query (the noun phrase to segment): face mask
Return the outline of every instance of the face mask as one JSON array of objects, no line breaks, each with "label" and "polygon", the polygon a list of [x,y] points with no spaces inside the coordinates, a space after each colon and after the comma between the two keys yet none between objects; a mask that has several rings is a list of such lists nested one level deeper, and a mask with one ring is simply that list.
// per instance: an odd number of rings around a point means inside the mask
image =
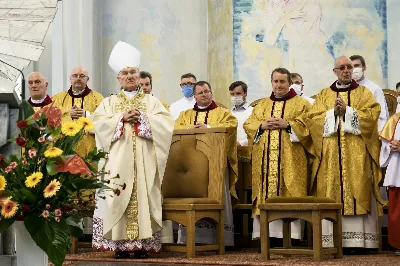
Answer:
[{"label": "face mask", "polygon": [[181,88],[182,92],[184,96],[184,97],[188,98],[193,96],[193,86],[185,86]]},{"label": "face mask", "polygon": [[354,68],[352,74],[352,78],[357,81],[361,80],[363,76],[363,72],[362,68]]},{"label": "face mask", "polygon": [[296,84],[292,84],[290,87],[290,89],[293,89],[296,93],[297,95],[301,96],[303,94],[302,89],[302,85]]},{"label": "face mask", "polygon": [[241,96],[232,96],[231,99],[233,105],[235,106],[239,106],[243,104],[244,102],[243,97]]}]

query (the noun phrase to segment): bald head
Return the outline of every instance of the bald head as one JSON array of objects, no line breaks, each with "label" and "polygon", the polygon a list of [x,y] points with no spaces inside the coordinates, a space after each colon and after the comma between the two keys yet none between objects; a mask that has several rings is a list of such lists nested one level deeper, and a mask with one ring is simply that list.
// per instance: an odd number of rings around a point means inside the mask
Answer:
[{"label": "bald head", "polygon": [[48,82],[47,78],[40,72],[32,72],[32,73],[28,75],[28,86],[31,98],[34,100],[41,100],[45,98],[47,90]]},{"label": "bald head", "polygon": [[87,70],[84,68],[79,66],[74,68],[73,67],[70,77],[71,86],[73,91],[78,92],[82,91],[87,85],[87,83],[89,79]]},{"label": "bald head", "polygon": [[352,73],[353,69],[352,62],[349,58],[345,56],[341,56],[336,59],[333,71],[337,77],[340,84],[345,85],[351,83],[352,79]]}]

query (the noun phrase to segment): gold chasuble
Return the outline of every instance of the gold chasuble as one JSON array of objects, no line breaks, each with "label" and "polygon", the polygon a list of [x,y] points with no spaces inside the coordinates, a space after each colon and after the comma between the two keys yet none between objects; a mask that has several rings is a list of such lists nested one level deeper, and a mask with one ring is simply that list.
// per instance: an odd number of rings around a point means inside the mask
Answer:
[{"label": "gold chasuble", "polygon": [[36,112],[40,110],[40,109],[52,103],[53,101],[49,95],[45,95],[47,96],[42,100],[38,101],[37,100],[33,100],[31,97],[27,100],[31,105],[33,108],[35,113]]},{"label": "gold chasuble", "polygon": [[228,109],[220,107],[213,101],[206,109],[200,109],[196,103],[193,109],[191,109],[181,112],[178,118],[175,122],[175,129],[187,129],[189,126],[194,125],[199,122],[206,124],[214,128],[218,128],[218,127],[231,129],[229,132],[227,143],[228,149],[227,156],[229,164],[229,189],[234,201],[232,205],[237,204],[237,197],[235,189],[235,185],[238,179],[238,170],[237,147],[236,143],[237,127],[237,120]]},{"label": "gold chasuble", "polygon": [[[53,96],[54,106],[59,107],[62,111],[63,115],[62,122],[64,123],[73,121],[70,115],[68,110],[74,106],[81,108],[85,111],[85,116],[90,116],[96,109],[104,98],[101,94],[97,92],[90,89],[86,85],[86,88],[79,94],[74,94],[71,87],[68,91],[59,93]],[[76,149],[76,153],[81,156],[86,156],[89,152],[93,150],[95,146],[95,138],[93,134],[88,134],[84,135],[78,143]]]},{"label": "gold chasuble", "polygon": [[[359,85],[354,81],[346,88],[338,88],[335,81],[329,88],[323,89],[317,96],[305,121],[310,131],[318,160],[315,161],[319,170],[313,183],[313,193],[320,197],[328,197],[343,205],[342,215],[361,215],[371,213],[371,197],[376,197],[378,214],[382,216],[382,207],[386,204],[381,198],[378,184],[383,176],[379,165],[380,145],[377,128],[380,111],[380,105],[375,101],[374,97],[368,88]],[[344,116],[334,115],[333,108],[337,97],[342,98],[347,107]],[[333,124],[328,122],[333,120]]]},{"label": "gold chasuble", "polygon": [[[269,98],[264,99],[255,106],[251,115],[243,126],[249,139],[249,145],[252,145],[252,191],[253,215],[261,215],[256,205],[264,203],[269,197],[278,196],[287,196],[298,197],[307,196],[308,188],[308,181],[311,175],[311,170],[309,166],[310,155],[313,154],[313,148],[309,132],[304,124],[298,120],[301,115],[309,110],[310,106],[309,102],[302,97],[296,95],[295,91],[291,89],[287,95],[281,98],[276,98],[273,93]],[[260,127],[263,122],[270,118],[281,118],[287,121],[298,139],[292,142],[290,135],[285,129],[269,130],[262,131]],[[252,143],[256,136],[260,138],[257,143]]]},{"label": "gold chasuble", "polygon": [[[173,118],[165,109],[160,101],[151,95],[145,94],[140,90],[131,99],[122,91],[118,94],[104,99],[91,118],[95,126],[96,142],[97,148],[109,152],[109,160],[99,162],[99,170],[104,166],[106,172],[110,170],[110,176],[120,175],[120,179],[115,179],[115,184],[110,183],[110,186],[121,191],[120,196],[107,197],[103,199],[98,197],[94,218],[93,246],[99,249],[108,250],[122,250],[129,251],[143,248],[158,251],[161,246],[162,212],[162,200],[161,187],[173,131]],[[132,124],[123,121],[123,112],[137,107],[141,114],[137,123]],[[120,187],[126,183],[126,189]],[[153,243],[156,246],[145,246]]]}]

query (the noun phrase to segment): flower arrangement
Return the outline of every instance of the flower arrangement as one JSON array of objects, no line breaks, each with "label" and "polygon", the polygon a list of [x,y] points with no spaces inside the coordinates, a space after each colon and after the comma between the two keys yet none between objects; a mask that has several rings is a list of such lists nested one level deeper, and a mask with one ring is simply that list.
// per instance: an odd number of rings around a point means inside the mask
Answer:
[{"label": "flower arrangement", "polygon": [[[62,114],[60,109],[52,106],[43,108],[35,113],[29,104],[25,100],[20,106],[20,121],[16,122],[22,133],[15,139],[8,140],[22,147],[22,156],[12,155],[7,160],[0,154],[0,195],[3,200],[1,201],[0,232],[4,231],[16,221],[23,221],[26,228],[35,242],[48,256],[51,262],[56,265],[62,265],[70,244],[70,236],[80,237],[83,233],[78,224],[81,218],[77,209],[81,209],[90,204],[95,206],[95,200],[90,196],[88,201],[84,202],[79,196],[81,190],[99,189],[97,196],[102,198],[121,194],[121,189],[113,189],[108,186],[112,180],[119,177],[110,177],[102,168],[99,172],[94,166],[102,159],[107,159],[107,153],[100,150],[94,149],[84,158],[80,157],[74,150],[80,138],[94,127],[90,119],[82,117],[73,122],[62,123]],[[119,187],[123,190],[126,186],[113,183],[115,187]],[[97,179],[100,175],[103,178]]]}]

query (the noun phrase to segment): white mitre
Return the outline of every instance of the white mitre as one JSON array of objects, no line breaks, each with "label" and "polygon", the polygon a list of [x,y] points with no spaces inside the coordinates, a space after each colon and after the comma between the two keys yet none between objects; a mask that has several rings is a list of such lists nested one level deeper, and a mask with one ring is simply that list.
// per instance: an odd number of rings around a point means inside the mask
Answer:
[{"label": "white mitre", "polygon": [[134,47],[127,43],[120,41],[114,46],[114,47],[110,55],[108,63],[115,73],[118,74],[123,69],[129,67],[134,67],[139,68],[140,62],[141,53]]}]

